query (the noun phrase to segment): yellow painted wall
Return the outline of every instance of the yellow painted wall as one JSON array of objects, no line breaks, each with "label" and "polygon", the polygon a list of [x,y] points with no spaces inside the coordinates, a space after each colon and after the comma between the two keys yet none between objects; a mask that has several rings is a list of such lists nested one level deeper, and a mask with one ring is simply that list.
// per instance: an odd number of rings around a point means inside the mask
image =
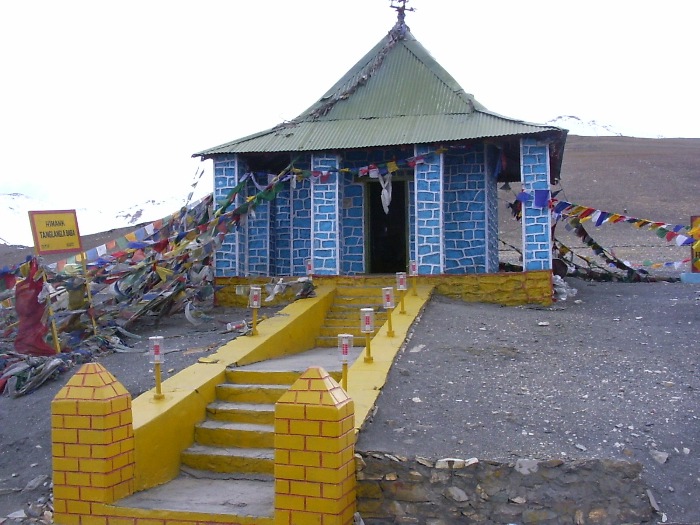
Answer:
[{"label": "yellow painted wall", "polygon": [[[417,283],[435,286],[439,293],[470,302],[485,302],[506,305],[540,304],[545,306],[552,303],[551,271],[530,271],[528,272],[501,272],[497,273],[453,275],[447,274],[417,277]],[[270,281],[266,278],[220,278],[215,282],[221,289],[217,294],[217,304],[224,306],[239,306],[247,304],[247,296],[236,296],[236,286],[260,285]],[[387,285],[387,278],[392,279],[392,275],[361,275],[359,276],[314,276],[314,281],[317,285],[329,284],[341,286]],[[409,288],[413,278],[408,278]]]},{"label": "yellow painted wall", "polygon": [[552,303],[552,275],[550,271],[531,271],[527,272],[504,272],[493,274],[448,275],[420,277],[421,282],[432,282],[439,293],[469,302],[479,302],[492,303],[510,306],[529,304],[548,305]]}]

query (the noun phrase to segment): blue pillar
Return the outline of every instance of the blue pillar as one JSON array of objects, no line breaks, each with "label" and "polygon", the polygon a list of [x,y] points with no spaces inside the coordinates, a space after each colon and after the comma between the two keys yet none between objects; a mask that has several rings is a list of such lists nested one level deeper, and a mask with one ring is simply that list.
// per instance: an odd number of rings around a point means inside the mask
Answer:
[{"label": "blue pillar", "polygon": [[536,205],[535,195],[537,190],[550,191],[550,183],[549,148],[548,144],[542,143],[533,138],[523,138],[521,142],[521,179],[523,191],[529,195],[528,200],[523,204],[522,211],[523,267],[525,271],[532,270],[551,270],[552,266],[551,225],[551,213],[547,204],[542,207]]},{"label": "blue pillar", "polygon": [[443,154],[427,154],[434,150],[426,145],[415,145],[415,156],[426,155],[424,162],[415,166],[415,233],[413,237],[415,245],[411,247],[411,253],[415,253],[419,274],[440,274],[444,272],[444,250],[443,246],[444,230],[442,211],[443,207],[443,183],[442,179],[443,163]]},{"label": "blue pillar", "polygon": [[[243,236],[238,229],[226,235],[220,248],[215,255],[215,277],[230,277],[242,275],[245,264],[245,254],[241,247]],[[217,208],[225,201],[229,194],[231,189],[235,187],[248,168],[238,155],[232,155],[218,158],[214,162],[214,198]],[[239,195],[228,209],[232,209],[239,205],[242,201]]]},{"label": "blue pillar", "polygon": [[[340,175],[337,171],[339,163],[338,155],[327,153],[317,153],[312,156],[311,162],[312,180],[312,255],[313,273],[320,275],[340,275],[340,256],[339,191]],[[327,175],[318,175],[326,171]]]}]

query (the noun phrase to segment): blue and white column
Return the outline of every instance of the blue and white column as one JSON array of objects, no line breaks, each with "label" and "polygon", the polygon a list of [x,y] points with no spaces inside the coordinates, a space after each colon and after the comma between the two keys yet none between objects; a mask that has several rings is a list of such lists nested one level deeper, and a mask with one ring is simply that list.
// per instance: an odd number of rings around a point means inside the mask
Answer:
[{"label": "blue and white column", "polygon": [[[548,204],[550,196],[550,184],[549,145],[532,138],[523,138],[521,142],[521,179],[523,191],[527,196],[522,208],[523,269],[527,271],[536,270],[552,270],[551,213]],[[540,197],[544,196],[546,191],[546,203],[542,206],[542,202],[538,202],[538,192]]]},{"label": "blue and white column", "polygon": [[416,258],[419,274],[439,274],[444,273],[444,224],[442,212],[443,208],[443,154],[431,153],[432,148],[426,145],[415,145],[415,156],[426,155],[425,162],[415,165],[415,234],[414,239],[415,245],[411,249],[411,253],[416,253]]},{"label": "blue and white column", "polygon": [[340,193],[339,188],[341,176],[337,171],[339,164],[339,159],[337,155],[328,153],[317,153],[312,156],[311,163],[312,175],[316,172],[328,172],[327,176],[312,176],[312,203],[312,228],[311,232],[312,244],[311,256],[313,267],[313,273],[319,275],[339,275],[340,271]]},{"label": "blue and white column", "polygon": [[[237,230],[226,234],[222,244],[215,254],[215,277],[230,277],[242,275],[245,262],[245,255],[241,249],[241,242],[242,234]],[[227,198],[232,188],[236,186],[246,170],[245,164],[237,154],[216,159],[214,163],[214,198],[217,209]],[[239,205],[241,201],[238,195],[229,208],[229,211]]]}]

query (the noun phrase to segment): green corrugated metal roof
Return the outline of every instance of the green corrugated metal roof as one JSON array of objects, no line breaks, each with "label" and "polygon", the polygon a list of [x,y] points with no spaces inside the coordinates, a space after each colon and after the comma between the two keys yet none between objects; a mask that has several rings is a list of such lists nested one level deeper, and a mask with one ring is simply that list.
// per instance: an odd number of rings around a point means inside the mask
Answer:
[{"label": "green corrugated metal roof", "polygon": [[464,91],[450,74],[443,69],[403,25],[398,25],[313,105],[293,120],[264,131],[197,153],[193,156],[207,156],[232,153],[316,151],[407,144],[414,144],[533,134],[551,131],[565,133],[560,128],[530,123],[504,117],[488,111],[469,94]]}]

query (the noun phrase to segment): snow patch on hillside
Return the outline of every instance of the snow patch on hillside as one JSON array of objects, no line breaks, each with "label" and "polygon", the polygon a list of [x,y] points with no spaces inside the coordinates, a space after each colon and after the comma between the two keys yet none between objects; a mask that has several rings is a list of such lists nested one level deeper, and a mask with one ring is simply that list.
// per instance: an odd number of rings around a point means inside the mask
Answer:
[{"label": "snow patch on hillside", "polygon": [[70,210],[75,209],[81,236],[107,231],[113,229],[134,226],[164,218],[178,211],[185,203],[184,199],[175,198],[160,200],[150,200],[124,208],[109,209],[102,203],[88,207],[83,206],[79,207],[65,206],[56,203],[38,199],[19,193],[0,194],[0,243],[13,246],[33,246],[33,241],[28,211],[57,210]]},{"label": "snow patch on hillside", "polygon": [[560,127],[568,130],[570,135],[599,137],[610,136],[621,136],[643,138],[663,138],[663,136],[656,134],[650,134],[638,131],[622,130],[613,125],[600,123],[595,120],[587,120],[571,115],[561,115],[545,122],[545,124]]}]

